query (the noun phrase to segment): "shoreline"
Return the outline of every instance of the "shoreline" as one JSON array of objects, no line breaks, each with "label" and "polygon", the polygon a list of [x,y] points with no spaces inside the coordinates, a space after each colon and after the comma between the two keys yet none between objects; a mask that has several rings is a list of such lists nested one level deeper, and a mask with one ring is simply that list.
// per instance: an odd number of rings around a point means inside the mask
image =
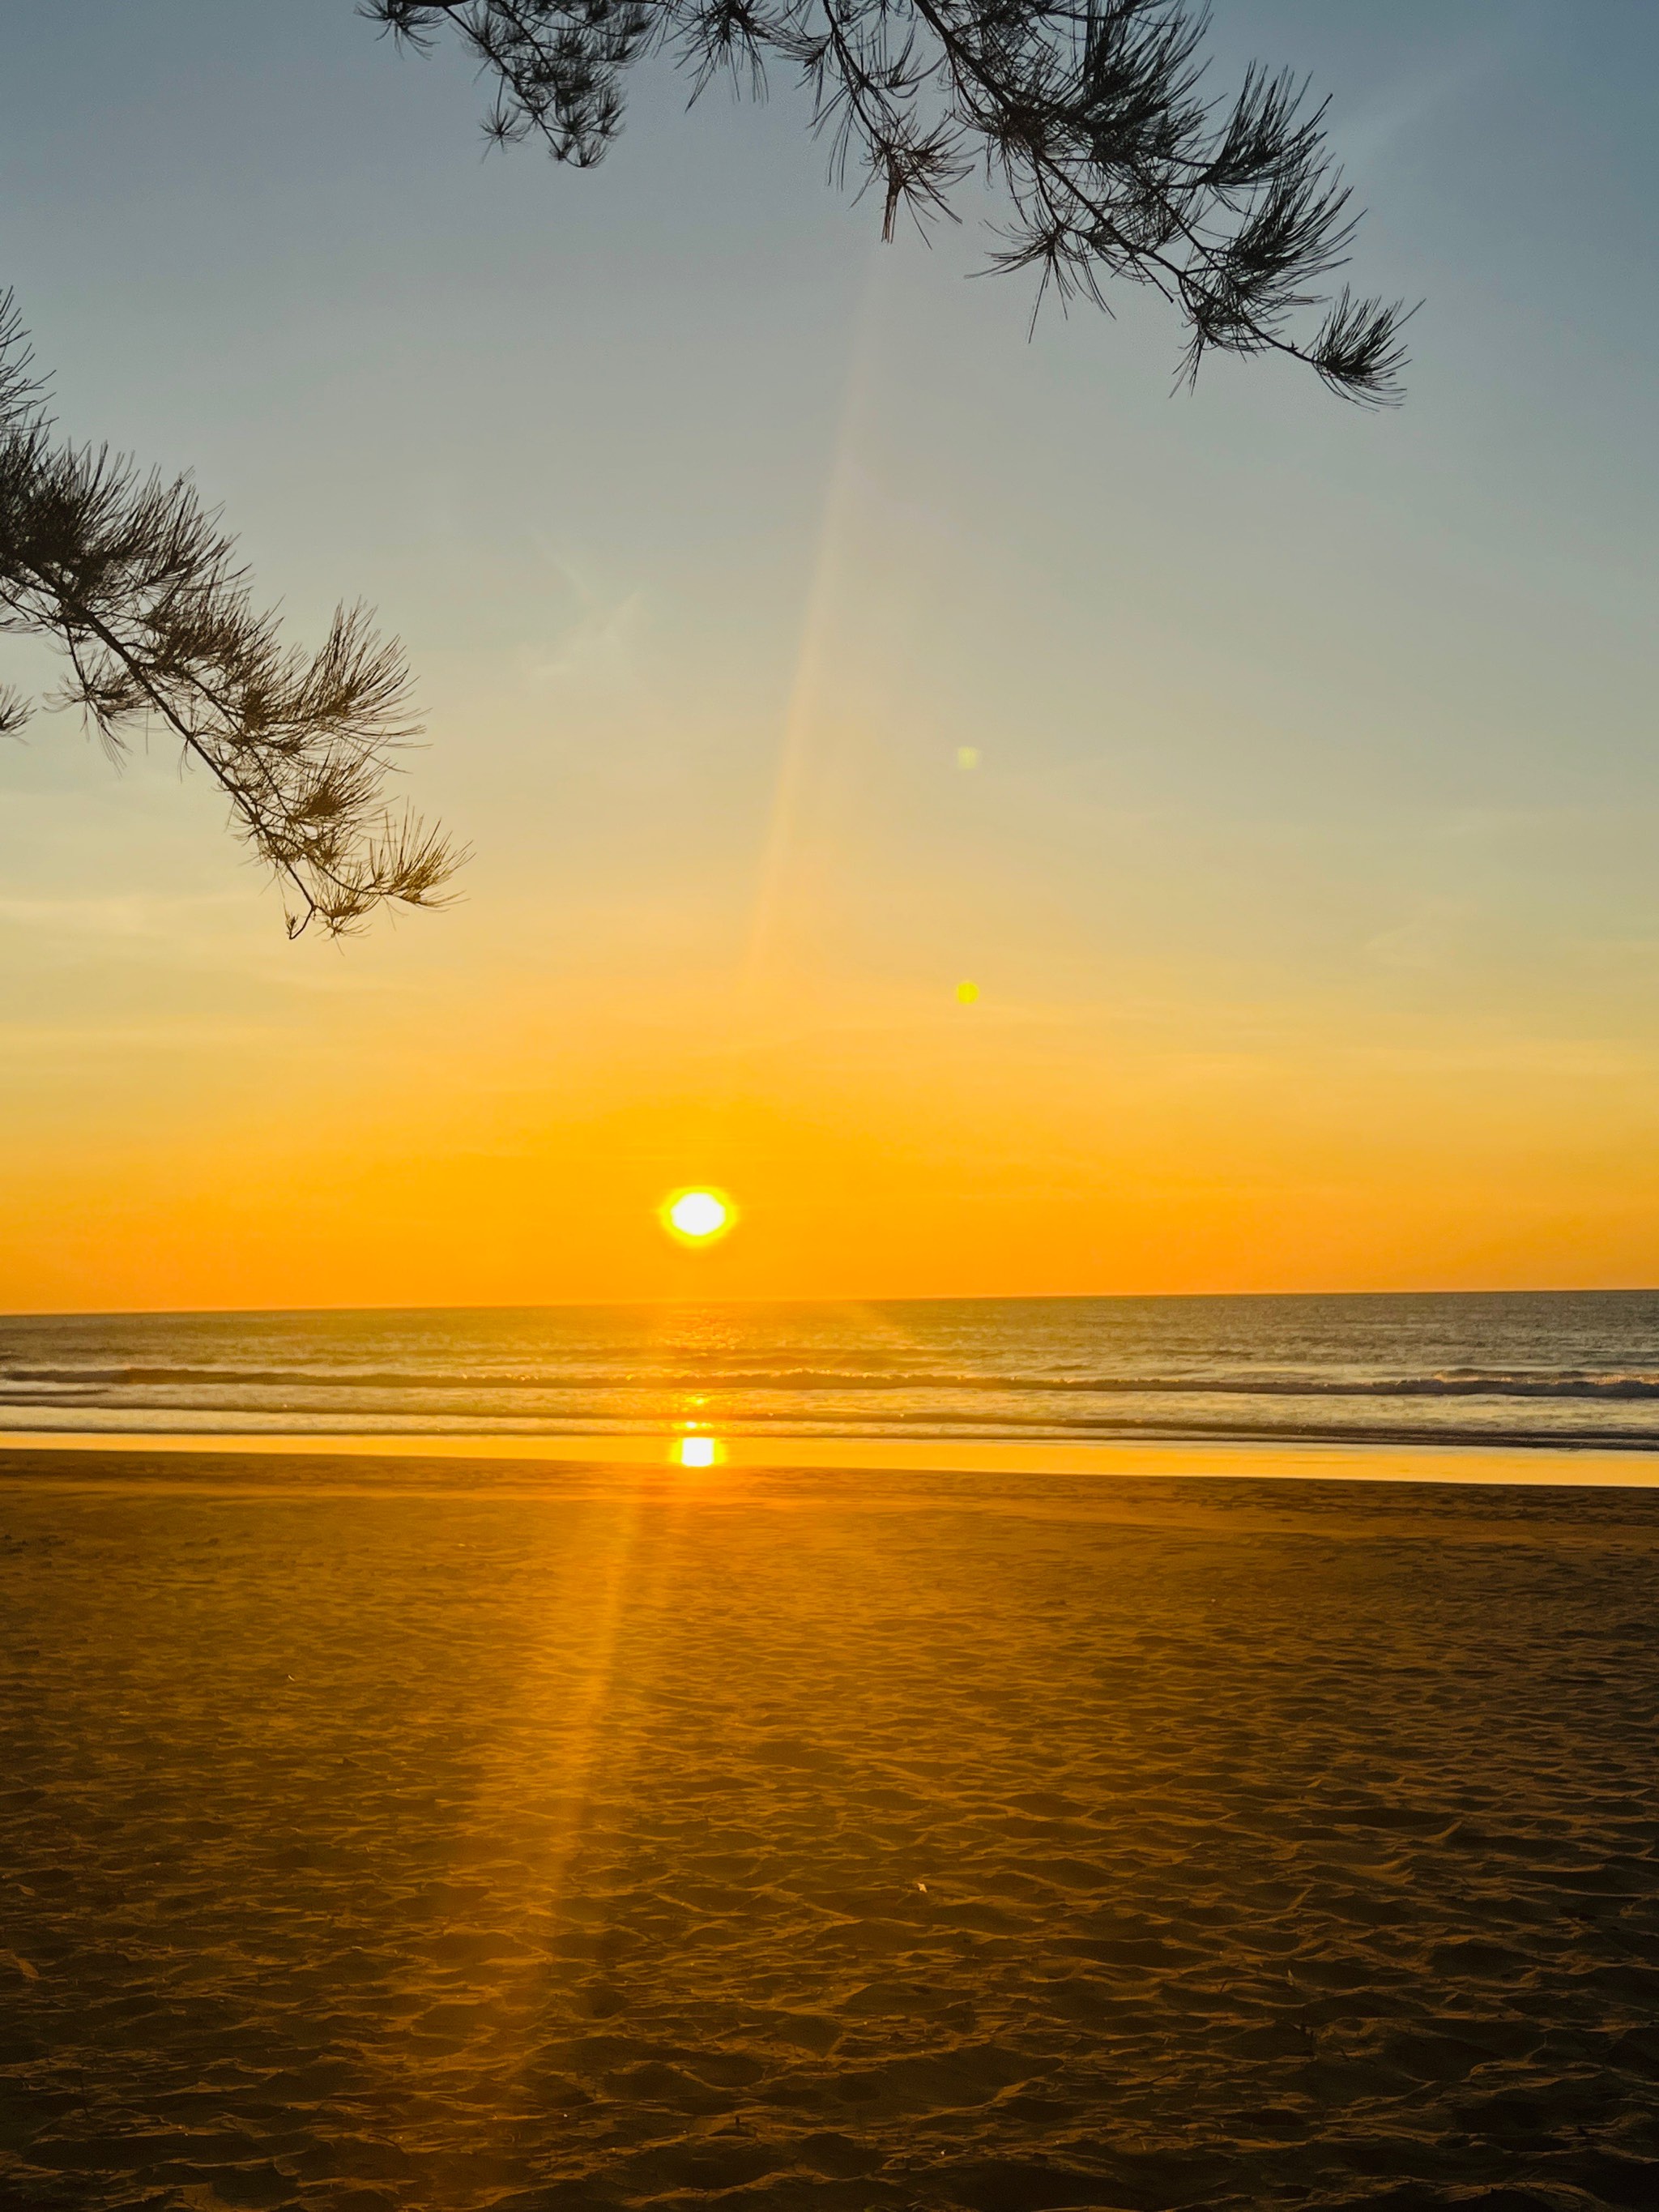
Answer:
[{"label": "shoreline", "polygon": [[1081,1444],[728,1436],[678,1431],[644,1436],[474,1437],[0,1431],[0,1480],[17,1480],[9,1464],[23,1455],[100,1454],[113,1458],[208,1455],[222,1459],[308,1458],[517,1462],[692,1479],[728,1473],[832,1472],[843,1474],[960,1474],[976,1476],[1132,1478],[1158,1480],[1250,1480],[1545,1488],[1659,1489],[1659,1451],[1604,1447],[1348,1444],[1196,1440]]}]

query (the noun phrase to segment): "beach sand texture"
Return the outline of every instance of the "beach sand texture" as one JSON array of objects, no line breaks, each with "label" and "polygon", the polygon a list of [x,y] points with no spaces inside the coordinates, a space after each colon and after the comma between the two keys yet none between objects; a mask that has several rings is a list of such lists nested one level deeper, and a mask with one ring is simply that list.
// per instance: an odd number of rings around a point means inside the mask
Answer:
[{"label": "beach sand texture", "polygon": [[1265,1483],[653,1474],[346,1462],[15,1454],[0,1459],[0,2203],[21,2208],[316,2206],[334,2212],[608,2207],[903,2208],[1646,2207],[1659,2202],[1658,1498],[1644,1494]]}]

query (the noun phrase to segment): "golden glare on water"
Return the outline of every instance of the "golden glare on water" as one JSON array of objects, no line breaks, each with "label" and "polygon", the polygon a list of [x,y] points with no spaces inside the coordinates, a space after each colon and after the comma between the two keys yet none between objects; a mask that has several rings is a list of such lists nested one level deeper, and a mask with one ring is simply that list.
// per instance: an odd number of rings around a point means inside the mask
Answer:
[{"label": "golden glare on water", "polygon": [[674,1192],[660,1208],[660,1218],[669,1234],[688,1245],[705,1245],[725,1235],[735,1223],[736,1210],[730,1199],[723,1194],[706,1188],[693,1188]]}]

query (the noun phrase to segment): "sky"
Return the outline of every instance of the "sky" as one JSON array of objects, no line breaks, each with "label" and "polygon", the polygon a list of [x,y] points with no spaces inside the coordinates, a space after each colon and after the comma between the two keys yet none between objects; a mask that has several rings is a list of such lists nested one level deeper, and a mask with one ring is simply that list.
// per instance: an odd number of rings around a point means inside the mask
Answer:
[{"label": "sky", "polygon": [[[957,227],[881,246],[877,209],[836,189],[788,85],[759,107],[640,70],[623,140],[591,173],[482,144],[483,91],[457,53],[399,54],[343,0],[0,0],[3,259],[65,431],[195,475],[299,638],[361,596],[407,644],[428,727],[408,791],[473,848],[460,904],[339,944],[285,941],[277,899],[226,832],[222,800],[159,742],[116,769],[70,714],[45,714],[0,750],[0,1310],[33,1310],[1654,1284],[1659,1278],[1659,812],[1650,602],[1656,546],[1659,15],[1648,2],[1218,0],[1211,47],[1218,92],[1254,58],[1310,75],[1365,216],[1354,272],[1364,289],[1417,300],[1407,404],[1382,414],[1341,404],[1291,363],[1212,363],[1193,394],[1172,390],[1182,333],[1155,299],[1037,316],[1024,278],[986,277],[988,198]],[[716,1249],[688,1252],[657,1225],[665,1192],[708,1182],[734,1194],[742,1222]],[[50,653],[5,638],[0,674],[49,690]]]}]

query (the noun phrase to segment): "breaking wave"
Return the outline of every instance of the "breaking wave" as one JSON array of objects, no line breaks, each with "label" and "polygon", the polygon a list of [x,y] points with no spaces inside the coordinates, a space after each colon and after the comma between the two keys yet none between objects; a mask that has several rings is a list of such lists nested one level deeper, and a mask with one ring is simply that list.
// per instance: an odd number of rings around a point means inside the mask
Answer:
[{"label": "breaking wave", "polygon": [[12,1429],[507,1434],[636,1433],[683,1422],[797,1435],[1244,1437],[1362,1442],[1540,1443],[1659,1448],[1659,1293],[1401,1297],[992,1300],[842,1307],[35,1317],[0,1318],[0,1420]]}]

